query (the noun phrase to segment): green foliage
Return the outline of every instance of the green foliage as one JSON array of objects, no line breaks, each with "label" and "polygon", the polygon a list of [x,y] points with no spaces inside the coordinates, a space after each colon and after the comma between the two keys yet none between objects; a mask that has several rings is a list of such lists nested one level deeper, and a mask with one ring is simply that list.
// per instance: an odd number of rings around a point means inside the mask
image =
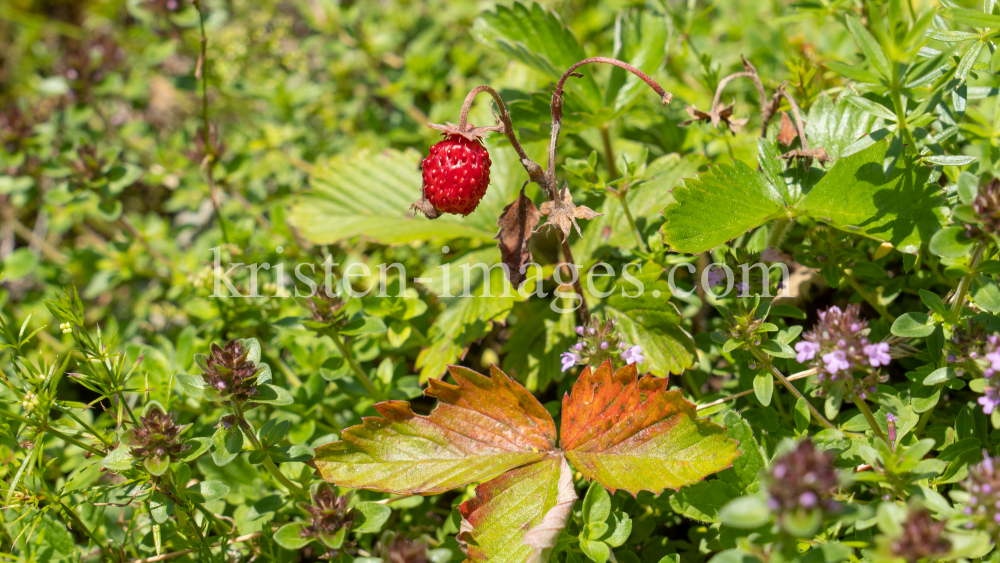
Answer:
[{"label": "green foliage", "polygon": [[[280,2],[158,0],[53,2],[20,0],[0,8],[0,552],[17,561],[240,561],[630,563],[997,561],[1000,421],[1000,96],[1000,5],[918,1],[759,3],[731,0],[610,2]],[[422,197],[422,159],[441,133],[429,123],[463,123],[463,108],[491,158],[489,190],[473,213],[428,219],[410,207]],[[512,253],[508,207],[517,197],[525,210]],[[522,283],[503,271],[528,262]],[[462,102],[480,84],[491,97]]]}]

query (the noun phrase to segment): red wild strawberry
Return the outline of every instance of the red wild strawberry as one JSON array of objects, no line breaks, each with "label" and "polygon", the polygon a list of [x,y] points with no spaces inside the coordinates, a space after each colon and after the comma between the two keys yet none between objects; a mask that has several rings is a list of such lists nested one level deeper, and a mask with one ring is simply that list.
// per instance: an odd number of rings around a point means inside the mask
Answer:
[{"label": "red wild strawberry", "polygon": [[466,132],[460,132],[453,126],[446,129],[445,139],[432,146],[427,157],[422,162],[423,188],[423,198],[413,205],[430,218],[435,218],[444,213],[467,215],[474,211],[485,194],[489,184],[491,163],[488,152],[479,139],[480,133],[471,129]]}]

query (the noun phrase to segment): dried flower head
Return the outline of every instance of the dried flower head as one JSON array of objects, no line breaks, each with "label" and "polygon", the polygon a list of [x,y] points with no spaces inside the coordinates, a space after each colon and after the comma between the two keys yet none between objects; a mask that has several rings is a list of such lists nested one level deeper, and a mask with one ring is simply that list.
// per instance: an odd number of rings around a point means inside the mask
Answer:
[{"label": "dried flower head", "polygon": [[857,305],[849,305],[843,310],[836,306],[819,312],[819,320],[811,330],[803,335],[803,340],[795,345],[798,363],[813,363],[819,373],[817,378],[822,388],[818,393],[822,395],[842,387],[844,399],[852,399],[856,396],[862,399],[875,392],[879,376],[877,368],[890,364],[889,344],[884,342],[872,343],[866,338],[869,332],[867,320],[860,317],[860,311]]},{"label": "dried flower head", "polygon": [[979,192],[972,202],[973,211],[979,216],[979,225],[965,225],[969,237],[976,237],[984,233],[991,234],[1000,233],[1000,179],[994,178],[987,185],[980,188]]},{"label": "dried flower head", "polygon": [[258,373],[256,364],[248,359],[250,350],[239,341],[231,339],[224,348],[213,343],[205,365],[201,367],[205,371],[204,378],[210,387],[217,391],[222,398],[229,400],[246,401],[258,392],[255,385]]},{"label": "dried flower head", "polygon": [[339,323],[346,321],[343,308],[345,304],[340,295],[332,294],[329,287],[319,291],[306,303],[310,310],[314,321],[318,323],[329,324]]},{"label": "dried flower head", "polygon": [[969,528],[978,526],[994,536],[1000,533],[1000,466],[1000,458],[992,458],[984,451],[984,460],[980,463],[970,467],[968,476],[963,484],[966,492],[970,495],[965,510],[965,514],[974,518],[974,522],[968,524]]},{"label": "dried flower head", "polygon": [[175,462],[191,447],[179,441],[179,435],[191,425],[177,425],[173,414],[165,412],[158,403],[151,403],[145,414],[140,417],[139,424],[123,436],[122,442],[131,447],[131,456],[141,459],[148,458],[168,459]]},{"label": "dried flower head", "polygon": [[392,541],[385,546],[385,555],[384,560],[388,563],[428,563],[429,561],[426,545],[422,541],[416,540],[410,540],[401,536],[395,536]]},{"label": "dried flower head", "polygon": [[907,520],[902,524],[902,532],[892,543],[893,554],[910,562],[939,559],[950,551],[952,545],[950,540],[942,536],[947,522],[942,521],[935,521],[926,509],[922,508],[909,513]]},{"label": "dried flower head", "polygon": [[300,506],[310,514],[310,524],[303,527],[300,533],[300,537],[315,537],[332,550],[327,556],[335,556],[338,550],[348,547],[350,542],[343,541],[347,532],[358,515],[357,511],[349,508],[350,495],[344,495],[338,496],[332,486],[327,483],[321,483],[312,494],[313,504],[300,503]]},{"label": "dried flower head", "polygon": [[840,483],[833,464],[834,458],[830,453],[817,451],[811,441],[803,440],[796,448],[773,461],[770,468],[768,493],[771,497],[769,504],[774,511],[790,512],[802,510],[809,511],[816,509],[837,510],[837,505],[831,496]]}]

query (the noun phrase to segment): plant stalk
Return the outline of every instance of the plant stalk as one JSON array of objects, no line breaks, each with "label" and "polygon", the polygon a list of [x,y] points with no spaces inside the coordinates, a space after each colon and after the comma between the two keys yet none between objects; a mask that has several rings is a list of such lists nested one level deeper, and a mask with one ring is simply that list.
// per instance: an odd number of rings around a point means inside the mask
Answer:
[{"label": "plant stalk", "polygon": [[331,337],[343,356],[348,362],[360,382],[368,391],[371,397],[377,402],[384,401],[384,396],[377,389],[364,371],[354,358],[350,350],[337,330],[331,327],[328,332]]},{"label": "plant stalk", "polygon": [[233,402],[234,411],[240,427],[245,433],[255,449],[265,453],[263,464],[273,477],[294,495],[306,498],[309,496],[304,489],[292,482],[285,476],[280,471],[276,464],[267,456],[263,446],[257,437],[254,429],[245,418],[242,407],[238,403]]},{"label": "plant stalk", "polygon": [[813,416],[824,426],[831,429],[836,429],[836,426],[826,419],[798,389],[794,387],[788,379],[778,370],[773,365],[756,347],[751,347],[752,354],[761,362],[768,366],[772,374],[776,376],[789,391],[798,398],[804,400]]},{"label": "plant stalk", "polygon": [[854,403],[866,418],[875,435],[892,448],[893,445],[884,434],[878,425],[872,413],[866,403],[865,400],[860,398],[855,395],[854,399]]},{"label": "plant stalk", "polygon": [[978,265],[984,254],[987,242],[984,238],[978,244],[974,251],[970,265],[970,272],[962,278],[956,291],[956,295],[951,314],[951,324],[954,325],[958,323],[960,319],[966,297],[973,277],[975,273],[975,269]]}]

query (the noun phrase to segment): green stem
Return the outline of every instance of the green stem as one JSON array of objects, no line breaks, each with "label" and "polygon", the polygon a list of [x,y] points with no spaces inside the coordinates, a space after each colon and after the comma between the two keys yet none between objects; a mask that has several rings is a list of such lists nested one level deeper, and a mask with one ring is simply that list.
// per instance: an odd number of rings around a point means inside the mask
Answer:
[{"label": "green stem", "polygon": [[353,357],[353,355],[337,330],[331,327],[328,333],[331,337],[336,345],[355,373],[358,379],[367,390],[373,399],[377,402],[384,400],[383,396],[376,388],[373,383]]},{"label": "green stem", "polygon": [[86,525],[79,519],[76,514],[59,499],[56,499],[55,502],[62,510],[70,520],[72,520],[74,525],[94,542],[104,555],[107,561],[114,561],[116,559],[104,544],[96,538]]},{"label": "green stem", "polygon": [[778,250],[786,232],[787,232],[792,223],[792,222],[789,218],[785,217],[776,220],[768,242],[768,247],[774,250]]},{"label": "green stem", "polygon": [[305,490],[291,481],[281,473],[279,468],[266,454],[265,449],[257,437],[254,429],[245,418],[242,408],[243,407],[234,401],[234,413],[239,424],[256,450],[260,451],[265,453],[263,464],[273,477],[294,495],[305,498],[309,497]]},{"label": "green stem", "polygon": [[826,419],[798,389],[794,387],[788,379],[777,369],[773,365],[756,347],[751,347],[751,352],[759,361],[768,366],[770,370],[793,395],[800,399],[804,400],[813,416],[819,422],[827,428],[836,429],[836,426]]},{"label": "green stem", "polygon": [[646,243],[643,239],[640,231],[631,213],[626,200],[626,193],[619,193],[617,198],[621,204],[631,229],[633,235],[640,248],[645,252],[649,252],[649,249]]},{"label": "green stem", "polygon": [[919,154],[916,144],[912,136],[906,121],[906,113],[903,107],[902,100],[898,89],[894,84],[891,94],[897,118],[897,122],[898,130],[902,132],[907,146],[906,149],[909,154]]},{"label": "green stem", "polygon": [[970,272],[963,277],[960,282],[956,292],[956,297],[951,314],[951,324],[953,325],[959,322],[964,305],[964,302],[973,277],[975,274],[975,270],[983,256],[987,243],[986,239],[982,239],[978,244],[973,254],[970,264]]},{"label": "green stem", "polygon": [[872,413],[866,403],[865,400],[860,398],[855,395],[854,399],[854,403],[866,418],[875,435],[892,448],[892,444],[884,434],[875,419]]},{"label": "green stem", "polygon": [[61,406],[54,402],[53,407],[71,417],[75,420],[82,426],[92,435],[102,442],[105,446],[109,446],[113,445],[113,441],[105,436],[100,432],[84,421],[70,409]]},{"label": "green stem", "polygon": [[702,399],[702,394],[700,390],[696,384],[691,374],[691,370],[685,369],[682,373],[683,380],[687,385],[692,395],[696,401]]},{"label": "green stem", "polygon": [[929,409],[921,414],[917,425],[914,430],[914,435],[919,435],[923,429],[929,421],[932,414],[937,405],[937,402]]},{"label": "green stem", "polygon": [[1,411],[4,417],[17,421],[32,427],[37,428],[69,443],[71,443],[87,451],[103,458],[106,453],[61,432],[47,425],[44,425],[33,420],[5,411]]},{"label": "green stem", "polygon": [[600,128],[607,166],[609,174],[609,181],[617,179],[619,176],[616,166],[614,153],[608,124],[604,123]]},{"label": "green stem", "polygon": [[891,324],[895,322],[896,318],[880,303],[878,299],[866,290],[853,278],[851,270],[848,269],[843,271],[843,277],[853,289],[865,299],[877,312]]}]

